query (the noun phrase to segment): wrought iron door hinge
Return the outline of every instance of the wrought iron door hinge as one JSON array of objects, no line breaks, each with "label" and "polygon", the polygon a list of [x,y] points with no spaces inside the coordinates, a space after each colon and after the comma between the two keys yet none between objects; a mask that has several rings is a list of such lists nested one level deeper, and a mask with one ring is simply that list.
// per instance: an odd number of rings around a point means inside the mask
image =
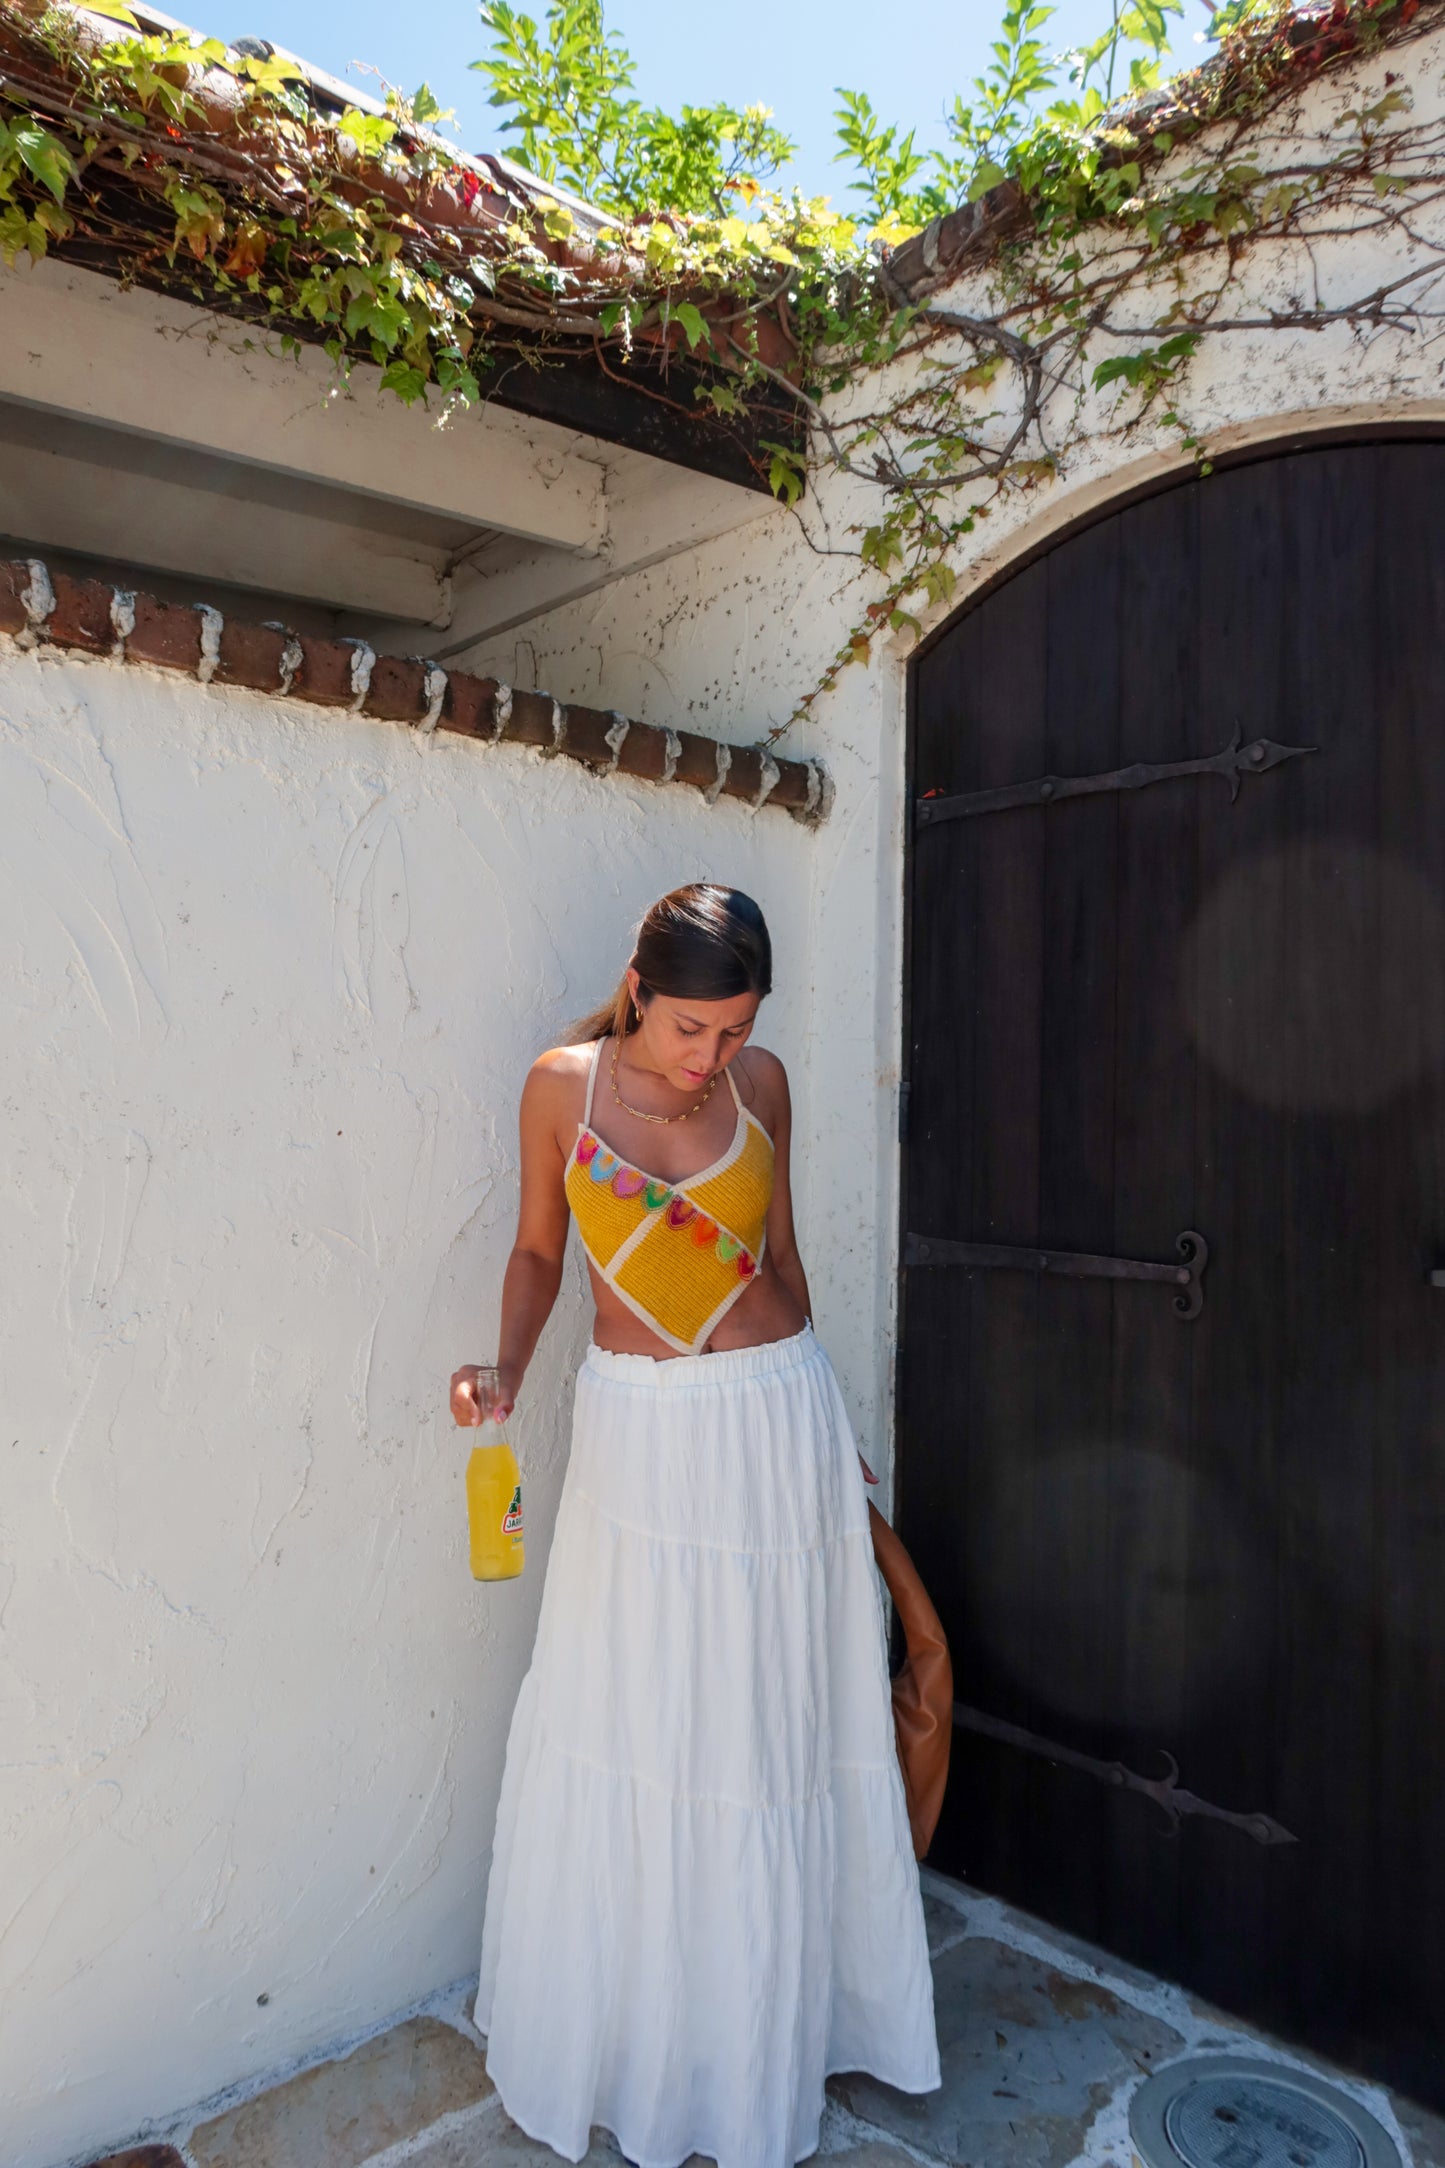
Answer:
[{"label": "wrought iron door hinge", "polygon": [[1177,1832],[1182,1817],[1195,1816],[1214,1820],[1236,1828],[1263,1846],[1295,1845],[1297,1837],[1267,1813],[1224,1809],[1178,1785],[1179,1763],[1166,1749],[1160,1749],[1169,1770],[1158,1780],[1144,1777],[1117,1760],[1107,1762],[955,1701],[952,1718],[956,1726],[1093,1777],[1117,1789],[1128,1790],[1149,1798],[1164,1811],[1172,1834]]},{"label": "wrought iron door hinge", "polygon": [[1286,746],[1262,737],[1244,745],[1240,726],[1236,724],[1230,744],[1216,755],[1190,760],[1152,765],[1139,763],[1096,775],[1080,777],[1044,777],[1014,785],[938,798],[919,798],[915,810],[918,826],[929,826],[993,812],[1047,804],[1068,798],[1138,789],[1154,783],[1196,775],[1217,774],[1229,780],[1231,802],[1237,798],[1242,775],[1260,775],[1286,761],[1319,751],[1317,747]]},{"label": "wrought iron door hinge", "polygon": [[1196,1230],[1186,1230],[1176,1238],[1176,1248],[1184,1262],[1178,1265],[1111,1256],[1050,1251],[1019,1246],[969,1243],[909,1232],[905,1240],[904,1267],[960,1266],[969,1269],[999,1269],[1049,1273],[1056,1277],[1090,1277],[1162,1283],[1176,1288],[1172,1307],[1182,1319],[1197,1318],[1203,1307],[1202,1276],[1209,1257],[1207,1242]]}]

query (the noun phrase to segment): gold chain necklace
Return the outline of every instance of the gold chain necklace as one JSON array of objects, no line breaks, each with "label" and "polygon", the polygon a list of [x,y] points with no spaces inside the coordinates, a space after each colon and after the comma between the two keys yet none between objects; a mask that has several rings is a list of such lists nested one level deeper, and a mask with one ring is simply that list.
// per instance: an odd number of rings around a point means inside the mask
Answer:
[{"label": "gold chain necklace", "polygon": [[688,1119],[705,1105],[716,1085],[720,1071],[715,1071],[702,1096],[696,1105],[672,1116],[664,1116],[647,1112],[633,1107],[621,1097],[617,1084],[617,1065],[621,1042],[615,1040],[611,1063],[611,1086],[614,1100],[624,1111],[647,1122],[666,1125]]}]

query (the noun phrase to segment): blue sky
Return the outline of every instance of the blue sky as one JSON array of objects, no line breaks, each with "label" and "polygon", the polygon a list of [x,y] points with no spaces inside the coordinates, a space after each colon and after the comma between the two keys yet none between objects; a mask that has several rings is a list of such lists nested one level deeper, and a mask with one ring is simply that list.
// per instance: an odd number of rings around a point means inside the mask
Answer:
[{"label": "blue sky", "polygon": [[[913,0],[895,16],[883,0],[738,0],[716,9],[680,0],[609,0],[606,19],[624,36],[637,65],[637,88],[644,100],[674,108],[684,102],[767,103],[800,148],[791,179],[812,192],[841,194],[841,169],[832,166],[834,85],[866,90],[882,116],[916,126],[920,144],[942,143],[941,116],[953,93],[984,66],[1002,0]],[[458,0],[226,0],[235,14],[222,19],[212,0],[194,0],[174,10],[213,35],[266,37],[345,77],[352,62],[368,62],[408,91],[424,80],[456,112],[463,144],[469,149],[502,148],[484,79],[468,69],[486,44],[474,5]],[[1095,34],[1107,17],[1109,0],[1061,0],[1044,35],[1061,48]],[[1201,56],[1192,34],[1208,20],[1203,0],[1185,0],[1186,14],[1173,42],[1182,66]],[[534,0],[526,11],[541,17],[546,0]],[[375,87],[373,78],[349,75],[361,87]]]}]

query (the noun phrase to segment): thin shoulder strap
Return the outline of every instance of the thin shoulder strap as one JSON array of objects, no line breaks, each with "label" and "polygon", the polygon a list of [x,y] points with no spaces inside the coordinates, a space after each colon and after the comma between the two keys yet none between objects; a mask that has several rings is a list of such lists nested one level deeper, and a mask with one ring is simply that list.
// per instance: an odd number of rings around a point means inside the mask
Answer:
[{"label": "thin shoulder strap", "polygon": [[759,1129],[771,1146],[773,1142],[771,1133],[756,1112],[751,1108],[744,1107],[732,1072],[736,1064],[736,1057],[734,1063],[727,1068],[726,1074],[740,1122],[751,1122]]},{"label": "thin shoulder strap", "polygon": [[589,1071],[586,1097],[584,1109],[584,1125],[590,1127],[592,1119],[593,1102],[597,1075],[604,1039],[600,1036],[595,1043]]}]

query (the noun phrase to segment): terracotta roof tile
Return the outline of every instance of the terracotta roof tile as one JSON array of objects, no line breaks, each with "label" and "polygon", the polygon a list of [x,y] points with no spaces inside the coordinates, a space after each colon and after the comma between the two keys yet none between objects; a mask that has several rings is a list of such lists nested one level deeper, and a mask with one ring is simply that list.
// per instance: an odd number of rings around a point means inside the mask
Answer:
[{"label": "terracotta roof tile", "polygon": [[734,746],[704,733],[655,725],[461,671],[446,671],[426,657],[378,656],[362,641],[297,636],[281,625],[230,619],[211,606],[170,603],[101,582],[51,574],[41,559],[0,560],[0,631],[22,644],[80,652],[121,665],[143,664],[193,676],[200,682],[243,687],[279,698],[338,708],[426,732],[439,728],[484,742],[528,745],[545,757],[566,757],[602,777],[614,775],[695,789],[711,804],[721,797],[788,811],[812,826],[828,816],[832,785],[820,761],[776,757],[763,747]]}]

